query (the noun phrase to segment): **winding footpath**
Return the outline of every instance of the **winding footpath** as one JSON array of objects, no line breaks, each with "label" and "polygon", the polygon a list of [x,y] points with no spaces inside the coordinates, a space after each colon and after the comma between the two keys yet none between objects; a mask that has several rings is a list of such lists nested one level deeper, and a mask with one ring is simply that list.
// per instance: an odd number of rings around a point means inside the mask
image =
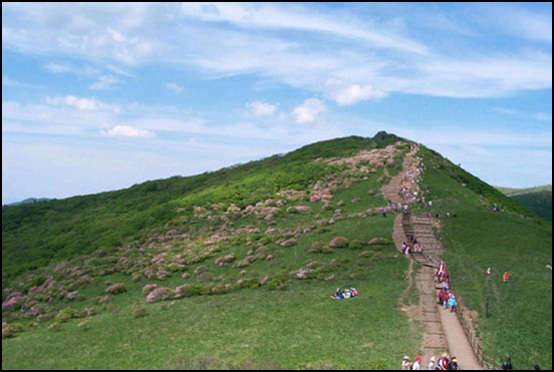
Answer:
[{"label": "winding footpath", "polygon": [[[435,281],[435,269],[439,263],[443,247],[434,234],[434,221],[421,216],[414,216],[409,212],[397,214],[394,225],[393,238],[398,251],[402,253],[402,242],[407,242],[411,236],[415,236],[423,245],[424,253],[414,255],[410,263],[409,278],[409,286],[401,297],[400,303],[413,285],[412,273],[414,260],[422,266],[416,274],[415,282],[420,298],[419,304],[410,309],[403,308],[413,320],[417,320],[424,326],[423,345],[424,352],[422,366],[426,367],[433,356],[439,358],[446,350],[451,357],[456,357],[462,370],[483,370],[474,354],[473,350],[456,314],[442,308],[437,302],[437,289]],[[402,172],[396,176],[392,177],[390,183],[382,187],[383,197],[394,204],[408,205],[404,191],[413,188],[417,188],[416,178],[419,161],[416,157],[419,148],[414,145],[404,159]],[[385,175],[390,176],[386,171]]]}]

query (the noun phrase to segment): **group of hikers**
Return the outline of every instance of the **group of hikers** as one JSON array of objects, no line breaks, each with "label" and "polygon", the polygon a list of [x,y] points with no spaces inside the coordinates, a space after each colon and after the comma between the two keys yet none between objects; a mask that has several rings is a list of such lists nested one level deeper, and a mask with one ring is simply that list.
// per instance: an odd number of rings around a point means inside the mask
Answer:
[{"label": "group of hikers", "polygon": [[416,253],[421,254],[423,251],[422,245],[413,235],[410,239],[411,245],[407,244],[406,242],[402,242],[402,251],[404,255],[409,256],[413,253]]},{"label": "group of hikers", "polygon": [[450,287],[449,279],[450,279],[446,263],[442,260],[435,274],[437,284],[441,283],[440,284],[440,289],[438,293],[438,303],[443,306],[444,310],[450,308],[451,312],[455,312],[457,309],[457,302],[456,297],[453,291]]},{"label": "group of hikers", "polygon": [[350,287],[352,288],[346,289],[343,292],[339,287],[331,297],[331,299],[338,299],[336,300],[348,299],[359,296],[358,295],[358,291],[356,288]]},{"label": "group of hikers", "polygon": [[[446,352],[439,358],[431,357],[430,361],[426,369],[427,370],[460,370],[460,368],[456,357],[450,357]],[[412,364],[409,357],[405,356],[402,362],[402,370],[424,370],[422,363],[422,357],[417,356],[415,362]]]},{"label": "group of hikers", "polygon": [[[456,357],[451,357],[445,352],[438,360],[434,357],[431,357],[430,361],[427,367],[427,370],[461,370]],[[415,362],[412,364],[409,357],[405,356],[402,362],[402,370],[424,370],[422,363],[422,357],[417,356]],[[511,362],[511,358],[507,357],[501,367],[501,370],[514,370]],[[540,365],[535,365],[535,370],[541,370]]]}]

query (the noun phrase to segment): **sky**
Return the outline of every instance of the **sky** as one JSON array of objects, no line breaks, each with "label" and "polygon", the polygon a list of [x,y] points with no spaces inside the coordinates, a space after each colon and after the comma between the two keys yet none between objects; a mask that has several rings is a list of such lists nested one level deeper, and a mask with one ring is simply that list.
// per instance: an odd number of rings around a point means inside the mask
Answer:
[{"label": "sky", "polygon": [[552,183],[552,3],[84,3],[2,3],[2,205],[32,197],[62,198],[125,188],[148,180],[198,174],[292,150],[322,140],[357,135],[368,137],[384,130],[429,146],[490,184],[511,187],[526,187]]}]

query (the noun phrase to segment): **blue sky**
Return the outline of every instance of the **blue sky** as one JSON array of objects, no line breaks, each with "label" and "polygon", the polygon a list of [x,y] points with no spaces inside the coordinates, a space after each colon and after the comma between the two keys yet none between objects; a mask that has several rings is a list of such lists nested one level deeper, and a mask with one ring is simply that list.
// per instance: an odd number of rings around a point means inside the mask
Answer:
[{"label": "blue sky", "polygon": [[124,188],[146,180],[195,174],[284,152],[318,141],[352,135],[371,136],[384,129],[428,145],[491,184],[518,187],[552,184],[552,3],[208,3],[132,4],[2,3],[2,204],[33,197],[65,197]]}]

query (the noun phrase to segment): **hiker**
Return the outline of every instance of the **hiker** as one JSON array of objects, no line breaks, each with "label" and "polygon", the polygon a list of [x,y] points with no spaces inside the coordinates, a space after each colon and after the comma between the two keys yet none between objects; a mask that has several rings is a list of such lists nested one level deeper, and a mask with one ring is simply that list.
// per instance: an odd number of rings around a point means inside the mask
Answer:
[{"label": "hiker", "polygon": [[408,356],[405,356],[402,363],[402,369],[403,371],[412,370],[412,365]]},{"label": "hiker", "polygon": [[422,360],[422,357],[418,356],[416,358],[416,362],[413,364],[412,369],[413,370],[422,370],[421,364]]},{"label": "hiker", "polygon": [[359,294],[356,288],[351,288],[351,291],[352,297],[357,297]]},{"label": "hiker", "polygon": [[448,301],[449,297],[448,293],[444,289],[440,289],[438,293],[438,299],[439,305],[443,306],[445,301]]},{"label": "hiker", "polygon": [[457,301],[454,295],[452,294],[450,297],[449,301],[448,299],[448,304],[451,310],[451,312],[455,312],[457,307]]},{"label": "hiker", "polygon": [[442,295],[443,306],[444,310],[447,310],[448,308],[450,297],[450,296],[447,291],[443,289],[442,291],[441,289]]},{"label": "hiker", "polygon": [[432,358],[431,356],[430,362],[428,366],[428,370],[436,370],[437,366],[438,367],[436,362],[436,358],[433,356]]},{"label": "hiker", "polygon": [[491,277],[491,270],[490,266],[487,270],[486,274],[487,276],[487,280],[490,281]]},{"label": "hiker", "polygon": [[449,364],[449,370],[460,370],[460,368],[457,361],[456,357],[452,357],[452,358]]},{"label": "hiker", "polygon": [[539,364],[536,364],[534,367],[535,370],[541,370],[541,368]]},{"label": "hiker", "polygon": [[503,280],[505,284],[509,283],[509,282],[511,275],[510,273],[506,271],[504,275],[503,276]]},{"label": "hiker", "polygon": [[501,369],[504,370],[513,370],[513,367],[511,363],[511,358],[509,357],[507,357],[505,361],[502,365]]},{"label": "hiker", "polygon": [[387,215],[386,210],[383,210],[382,213],[383,217],[386,218],[387,218]]},{"label": "hiker", "polygon": [[551,271],[552,271],[552,267],[551,263],[548,263],[546,267],[548,269]]},{"label": "hiker", "polygon": [[448,354],[444,353],[441,358],[440,357],[437,363],[440,370],[448,370],[449,366],[449,358]]}]

